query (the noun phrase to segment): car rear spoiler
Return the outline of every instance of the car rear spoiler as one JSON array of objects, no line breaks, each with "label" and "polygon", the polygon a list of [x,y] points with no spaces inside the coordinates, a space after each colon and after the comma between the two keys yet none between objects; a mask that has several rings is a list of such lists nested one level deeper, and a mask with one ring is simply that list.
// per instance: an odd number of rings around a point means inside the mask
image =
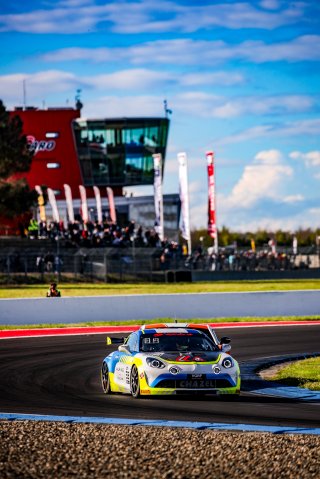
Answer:
[{"label": "car rear spoiler", "polygon": [[106,343],[107,345],[116,344],[124,344],[126,338],[124,337],[121,338],[109,337],[109,335],[106,339]]}]

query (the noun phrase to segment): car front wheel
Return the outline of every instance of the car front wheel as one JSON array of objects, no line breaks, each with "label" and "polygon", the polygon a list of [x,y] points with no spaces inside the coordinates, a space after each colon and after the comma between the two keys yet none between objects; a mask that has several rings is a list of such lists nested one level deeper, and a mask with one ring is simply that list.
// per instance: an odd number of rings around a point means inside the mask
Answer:
[{"label": "car front wheel", "polygon": [[140,395],[140,386],[139,375],[137,367],[134,365],[131,370],[130,381],[130,383],[131,393],[134,398],[138,398]]}]

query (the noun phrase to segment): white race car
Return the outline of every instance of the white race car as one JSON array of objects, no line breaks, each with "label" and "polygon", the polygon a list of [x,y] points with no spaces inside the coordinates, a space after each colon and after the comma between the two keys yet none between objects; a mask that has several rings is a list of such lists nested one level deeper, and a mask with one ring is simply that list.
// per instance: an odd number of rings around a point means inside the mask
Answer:
[{"label": "white race car", "polygon": [[[201,324],[167,323],[169,324],[152,324],[143,326],[137,331],[130,334],[115,351],[110,354],[103,360],[101,372],[102,387],[105,394],[116,393],[130,394],[136,398],[140,396],[157,395],[190,394],[195,392],[205,394],[224,394],[235,395],[240,394],[240,370],[237,361],[229,355],[230,345],[230,338],[224,337],[219,341],[214,331],[209,325]],[[107,338],[107,344],[119,343],[119,339]]]}]

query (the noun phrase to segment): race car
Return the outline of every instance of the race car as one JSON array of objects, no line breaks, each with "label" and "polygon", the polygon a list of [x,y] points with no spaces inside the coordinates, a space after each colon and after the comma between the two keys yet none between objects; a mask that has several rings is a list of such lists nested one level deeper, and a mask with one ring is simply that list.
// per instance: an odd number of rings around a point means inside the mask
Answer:
[{"label": "race car", "polygon": [[103,361],[101,371],[101,378],[102,388],[105,394],[118,393],[130,394],[135,398],[142,396],[188,394],[192,393],[209,394],[221,394],[236,395],[240,394],[240,371],[238,363],[229,353],[231,348],[229,338],[223,337],[220,341],[212,328],[208,325],[203,324],[169,323],[144,325],[139,330],[132,333],[126,338],[107,338],[107,344],[122,343],[117,350],[108,355]]}]

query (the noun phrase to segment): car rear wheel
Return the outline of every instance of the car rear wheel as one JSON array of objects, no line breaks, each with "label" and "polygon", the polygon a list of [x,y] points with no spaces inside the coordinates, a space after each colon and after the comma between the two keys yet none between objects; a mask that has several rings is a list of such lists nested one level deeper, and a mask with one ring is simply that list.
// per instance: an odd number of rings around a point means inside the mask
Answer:
[{"label": "car rear wheel", "polygon": [[111,392],[110,380],[108,367],[106,363],[104,363],[102,364],[101,373],[101,380],[103,392],[106,394],[110,394]]},{"label": "car rear wheel", "polygon": [[139,375],[137,367],[134,365],[131,370],[130,381],[130,385],[131,393],[134,398],[138,398],[140,395],[140,386]]}]

